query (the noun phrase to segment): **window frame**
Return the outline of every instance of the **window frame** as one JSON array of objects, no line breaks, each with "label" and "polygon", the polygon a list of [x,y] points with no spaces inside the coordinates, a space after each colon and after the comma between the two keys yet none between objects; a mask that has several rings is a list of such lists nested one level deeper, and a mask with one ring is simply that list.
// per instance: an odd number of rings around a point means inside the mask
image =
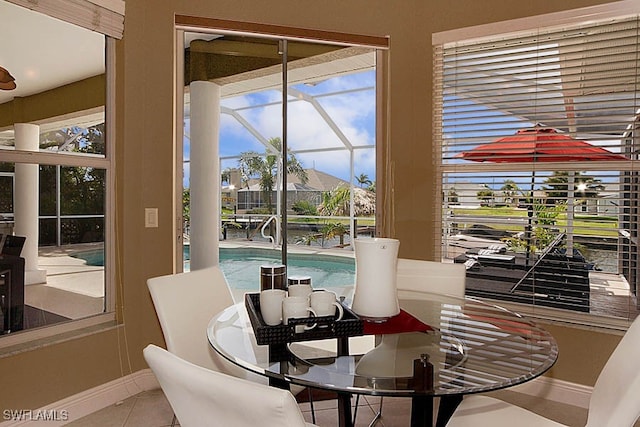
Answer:
[{"label": "window frame", "polygon": [[[384,171],[381,151],[388,143],[387,124],[385,120],[388,115],[388,106],[381,101],[388,92],[388,53],[390,46],[389,36],[367,35],[327,31],[312,29],[209,18],[184,15],[176,15],[174,21],[174,61],[175,85],[174,89],[175,99],[174,110],[175,124],[175,178],[173,191],[174,209],[173,233],[175,237],[173,250],[174,272],[182,272],[184,265],[182,254],[182,247],[184,243],[184,225],[182,201],[182,177],[184,172],[183,149],[183,126],[178,125],[184,122],[184,86],[178,82],[184,82],[184,38],[185,32],[208,34],[246,35],[251,37],[277,40],[296,41],[343,46],[355,46],[375,49],[376,70],[375,77],[376,120],[375,127],[376,176],[380,177]],[[383,224],[379,201],[376,210],[376,225],[380,224],[380,230]],[[221,197],[220,189],[217,196]]]},{"label": "window frame", "polygon": [[13,353],[16,349],[25,350],[37,346],[39,341],[50,339],[63,334],[114,327],[116,323],[116,269],[115,242],[116,238],[114,205],[115,199],[115,166],[116,136],[115,113],[115,60],[116,56],[115,39],[105,35],[105,71],[106,81],[105,114],[105,139],[106,151],[104,156],[76,156],[60,153],[31,152],[19,150],[2,150],[3,161],[15,163],[38,164],[69,166],[92,167],[106,170],[105,207],[105,232],[104,253],[105,259],[104,282],[104,312],[87,317],[31,330],[27,329],[6,335],[0,336],[0,356]]},{"label": "window frame", "polygon": [[[436,46],[459,41],[466,41],[521,32],[538,28],[581,23],[608,18],[616,18],[640,13],[640,6],[627,0],[610,4],[578,9],[543,15],[436,33],[432,37],[432,45]],[[625,330],[630,323],[629,319],[596,315],[546,307],[541,305],[509,302],[501,299],[497,301],[500,305],[531,317],[582,328],[599,328]],[[500,165],[496,163],[489,165],[471,162],[463,165],[443,165],[442,151],[443,147],[438,143],[434,143],[433,150],[437,171],[438,194],[442,194],[444,183],[444,176],[448,173],[459,171],[476,172],[495,170],[513,171],[518,170],[531,172],[533,170],[540,171],[557,169],[559,164],[536,163],[534,169],[530,163]],[[437,203],[438,214],[434,225],[437,236],[444,232],[443,211],[443,203]],[[437,135],[442,129],[436,119],[436,106],[434,100],[434,142],[442,139]],[[629,161],[615,164],[619,171],[633,171],[633,161]],[[584,170],[585,163],[566,163],[564,170]],[[588,170],[606,170],[613,166],[599,163],[596,167],[591,162]],[[435,249],[438,254],[442,254],[442,247],[438,244]],[[434,69],[438,66],[434,61]]]}]

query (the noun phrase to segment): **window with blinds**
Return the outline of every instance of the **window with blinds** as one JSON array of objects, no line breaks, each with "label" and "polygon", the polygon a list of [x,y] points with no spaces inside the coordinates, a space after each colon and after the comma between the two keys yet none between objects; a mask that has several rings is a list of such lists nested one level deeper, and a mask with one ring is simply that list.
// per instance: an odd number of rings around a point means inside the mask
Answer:
[{"label": "window with blinds", "polygon": [[532,31],[434,46],[434,140],[442,178],[442,201],[443,257],[467,265],[467,294],[530,305],[535,309],[556,314],[582,313],[609,318],[633,319],[637,316],[638,254],[637,248],[640,183],[638,149],[640,102],[639,18],[635,16],[579,25],[537,29]]}]

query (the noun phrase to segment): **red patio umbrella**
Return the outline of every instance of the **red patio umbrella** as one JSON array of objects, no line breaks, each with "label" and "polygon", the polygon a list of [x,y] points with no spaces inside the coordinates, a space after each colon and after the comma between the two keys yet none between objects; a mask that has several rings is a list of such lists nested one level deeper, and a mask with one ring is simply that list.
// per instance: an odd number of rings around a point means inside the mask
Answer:
[{"label": "red patio umbrella", "polygon": [[518,130],[516,134],[498,139],[492,142],[477,146],[468,151],[460,153],[456,156],[467,160],[482,162],[486,161],[498,163],[537,162],[550,162],[628,160],[623,156],[612,152],[584,141],[575,139],[565,134],[559,133],[554,128],[534,127],[535,128]]},{"label": "red patio umbrella", "polygon": [[[479,145],[468,151],[457,154],[456,157],[471,161],[482,162],[507,163],[545,162],[594,161],[628,160],[625,156],[611,152],[603,148],[595,146],[585,141],[575,139],[568,135],[560,133],[554,128],[546,128],[538,125],[533,128],[518,130],[515,135],[500,138],[489,143]],[[571,227],[573,220],[572,208],[568,210],[567,228]],[[567,249],[572,251],[572,236],[568,235]],[[531,194],[532,198],[535,178],[535,171],[533,171]],[[573,201],[568,198],[568,204]]]}]

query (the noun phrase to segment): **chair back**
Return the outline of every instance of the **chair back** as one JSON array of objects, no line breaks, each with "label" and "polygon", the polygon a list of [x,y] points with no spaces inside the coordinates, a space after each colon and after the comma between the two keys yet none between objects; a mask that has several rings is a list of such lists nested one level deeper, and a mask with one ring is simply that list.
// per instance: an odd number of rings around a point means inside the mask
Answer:
[{"label": "chair back", "polygon": [[6,235],[0,251],[0,255],[16,256],[20,256],[26,241],[26,237],[22,236],[10,235]]},{"label": "chair back", "polygon": [[640,317],[637,317],[629,328],[608,360],[600,374],[593,389],[589,406],[588,418],[586,427],[632,427],[640,415],[640,370],[635,364],[640,358]]},{"label": "chair back", "polygon": [[231,376],[197,366],[151,343],[143,351],[144,357],[158,380],[179,422],[182,427],[232,426],[263,427],[306,426],[304,418],[292,394],[285,390],[275,388]]},{"label": "chair back", "polygon": [[194,364],[210,369],[226,371],[229,364],[224,362],[211,347],[206,335],[206,329],[212,317],[224,309],[234,304],[232,294],[225,278],[219,267],[209,267],[203,269],[171,275],[167,275],[148,279],[147,283],[166,343],[168,351]]},{"label": "chair back", "polygon": [[464,264],[450,263],[444,263],[432,261],[418,260],[398,258],[397,267],[397,286],[398,290],[405,290],[422,292],[426,292],[464,297],[465,292],[466,269]]}]

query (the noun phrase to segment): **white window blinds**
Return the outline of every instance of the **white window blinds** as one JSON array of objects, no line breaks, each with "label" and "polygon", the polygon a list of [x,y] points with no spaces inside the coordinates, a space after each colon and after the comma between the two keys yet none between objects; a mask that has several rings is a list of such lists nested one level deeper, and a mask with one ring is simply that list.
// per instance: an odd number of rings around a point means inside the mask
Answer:
[{"label": "white window blinds", "polygon": [[539,29],[528,32],[434,46],[434,138],[442,179],[443,218],[443,256],[468,265],[467,293],[540,306],[613,317],[632,318],[637,314],[636,293],[638,269],[637,245],[640,180],[638,173],[638,116],[640,112],[639,27],[636,16],[588,24]]},{"label": "white window blinds", "polygon": [[123,37],[125,6],[125,2],[121,0],[94,0],[90,1],[84,0],[8,0],[9,2],[88,29],[94,31],[119,39]]}]

